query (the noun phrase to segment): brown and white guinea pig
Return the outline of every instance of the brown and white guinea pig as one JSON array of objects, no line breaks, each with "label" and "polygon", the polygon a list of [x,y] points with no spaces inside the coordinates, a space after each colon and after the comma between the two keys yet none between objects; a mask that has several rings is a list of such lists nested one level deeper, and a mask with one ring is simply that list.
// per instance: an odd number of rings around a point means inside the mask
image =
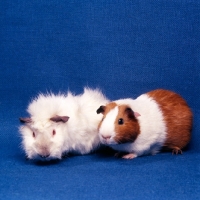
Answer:
[{"label": "brown and white guinea pig", "polygon": [[87,154],[99,147],[100,141],[98,134],[98,125],[101,120],[102,116],[98,116],[95,112],[96,108],[103,104],[109,103],[108,101],[102,93],[98,89],[94,90],[85,87],[83,95],[74,95],[69,92],[67,95],[61,94],[58,95],[50,94],[45,95],[41,94],[30,103],[27,110],[30,116],[24,118],[20,118],[20,121],[24,124],[19,128],[22,138],[22,145],[28,159],[43,160],[61,159],[66,153]]},{"label": "brown and white guinea pig", "polygon": [[171,91],[162,89],[158,89],[144,94],[135,99],[122,99],[111,102],[104,106],[100,106],[96,113],[103,113],[103,118],[99,125],[99,136],[102,143],[109,146],[118,151],[127,153],[122,157],[126,159],[130,159],[147,154],[155,154],[163,148],[169,150],[176,154],[181,153],[183,148],[189,143],[191,137],[192,121],[193,115],[185,100],[179,95]]}]

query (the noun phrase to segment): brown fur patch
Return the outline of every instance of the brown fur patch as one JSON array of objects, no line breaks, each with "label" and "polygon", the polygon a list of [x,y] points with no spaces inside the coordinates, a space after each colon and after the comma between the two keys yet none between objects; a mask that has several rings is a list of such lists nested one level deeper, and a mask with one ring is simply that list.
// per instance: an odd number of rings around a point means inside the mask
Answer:
[{"label": "brown fur patch", "polygon": [[183,149],[189,142],[191,137],[192,124],[192,120],[193,116],[191,111],[185,100],[179,95],[171,91],[160,89],[146,93],[155,100],[159,105],[159,106],[163,113],[167,128],[167,136],[166,140],[164,144],[164,149],[166,149],[179,150]]},{"label": "brown fur patch", "polygon": [[[125,105],[121,105],[117,107],[119,108],[118,116],[116,117],[115,124],[115,131],[116,133],[115,140],[117,143],[121,143],[134,142],[140,132],[139,124],[137,120],[134,115],[133,111],[128,107],[130,106]],[[118,124],[119,119],[123,119],[123,124]]]}]

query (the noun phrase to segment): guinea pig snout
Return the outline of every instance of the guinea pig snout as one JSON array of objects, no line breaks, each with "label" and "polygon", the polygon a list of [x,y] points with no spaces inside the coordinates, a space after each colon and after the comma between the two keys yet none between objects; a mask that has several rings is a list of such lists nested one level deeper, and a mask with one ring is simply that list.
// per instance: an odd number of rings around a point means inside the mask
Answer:
[{"label": "guinea pig snout", "polygon": [[48,154],[44,155],[38,155],[43,159],[48,158],[50,155],[51,154]]},{"label": "guinea pig snout", "polygon": [[102,135],[102,138],[106,140],[108,140],[112,137],[110,136],[106,136]]},{"label": "guinea pig snout", "polygon": [[44,147],[40,149],[39,148],[38,155],[42,158],[46,158],[50,156],[50,152],[48,148]]},{"label": "guinea pig snout", "polygon": [[105,144],[109,144],[111,140],[111,136],[109,135],[100,135],[101,142]]},{"label": "guinea pig snout", "polygon": [[37,145],[37,153],[39,157],[43,159],[46,158],[50,157],[50,148],[47,146],[45,146]]}]

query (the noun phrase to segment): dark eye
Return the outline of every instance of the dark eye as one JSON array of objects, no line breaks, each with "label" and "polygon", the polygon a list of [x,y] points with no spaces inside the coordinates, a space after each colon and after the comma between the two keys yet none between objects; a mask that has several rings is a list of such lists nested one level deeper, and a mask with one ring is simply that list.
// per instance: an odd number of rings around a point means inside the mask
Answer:
[{"label": "dark eye", "polygon": [[33,132],[32,135],[35,139],[35,132]]},{"label": "dark eye", "polygon": [[52,133],[53,135],[53,137],[56,133],[56,132],[54,129]]},{"label": "dark eye", "polygon": [[119,126],[120,125],[124,124],[124,121],[121,117],[118,121]]}]

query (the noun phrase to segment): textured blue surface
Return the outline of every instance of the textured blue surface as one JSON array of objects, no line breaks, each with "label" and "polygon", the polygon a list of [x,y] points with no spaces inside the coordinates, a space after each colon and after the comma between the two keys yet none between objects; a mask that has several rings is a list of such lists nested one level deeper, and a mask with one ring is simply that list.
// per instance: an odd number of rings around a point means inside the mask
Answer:
[{"label": "textured blue surface", "polygon": [[[0,114],[0,199],[96,199],[114,199],[200,199],[200,67],[200,0],[156,0],[152,1],[144,0],[81,0],[36,0],[32,1],[22,0],[0,1]],[[155,156],[148,156],[126,161],[114,158],[111,154],[101,153],[83,156],[74,156],[57,163],[43,164],[26,161],[23,152],[20,147],[20,139],[18,131],[18,117],[26,114],[25,110],[30,100],[40,92],[52,91],[56,93],[60,91],[64,92],[69,89],[75,93],[81,93],[84,86],[100,87],[107,97],[113,100],[119,98],[130,97],[134,98],[143,93],[156,88],[164,88],[172,90],[182,95],[191,107],[194,113],[194,126],[192,140],[188,149],[183,155],[173,156],[169,153],[161,153]]]}]

